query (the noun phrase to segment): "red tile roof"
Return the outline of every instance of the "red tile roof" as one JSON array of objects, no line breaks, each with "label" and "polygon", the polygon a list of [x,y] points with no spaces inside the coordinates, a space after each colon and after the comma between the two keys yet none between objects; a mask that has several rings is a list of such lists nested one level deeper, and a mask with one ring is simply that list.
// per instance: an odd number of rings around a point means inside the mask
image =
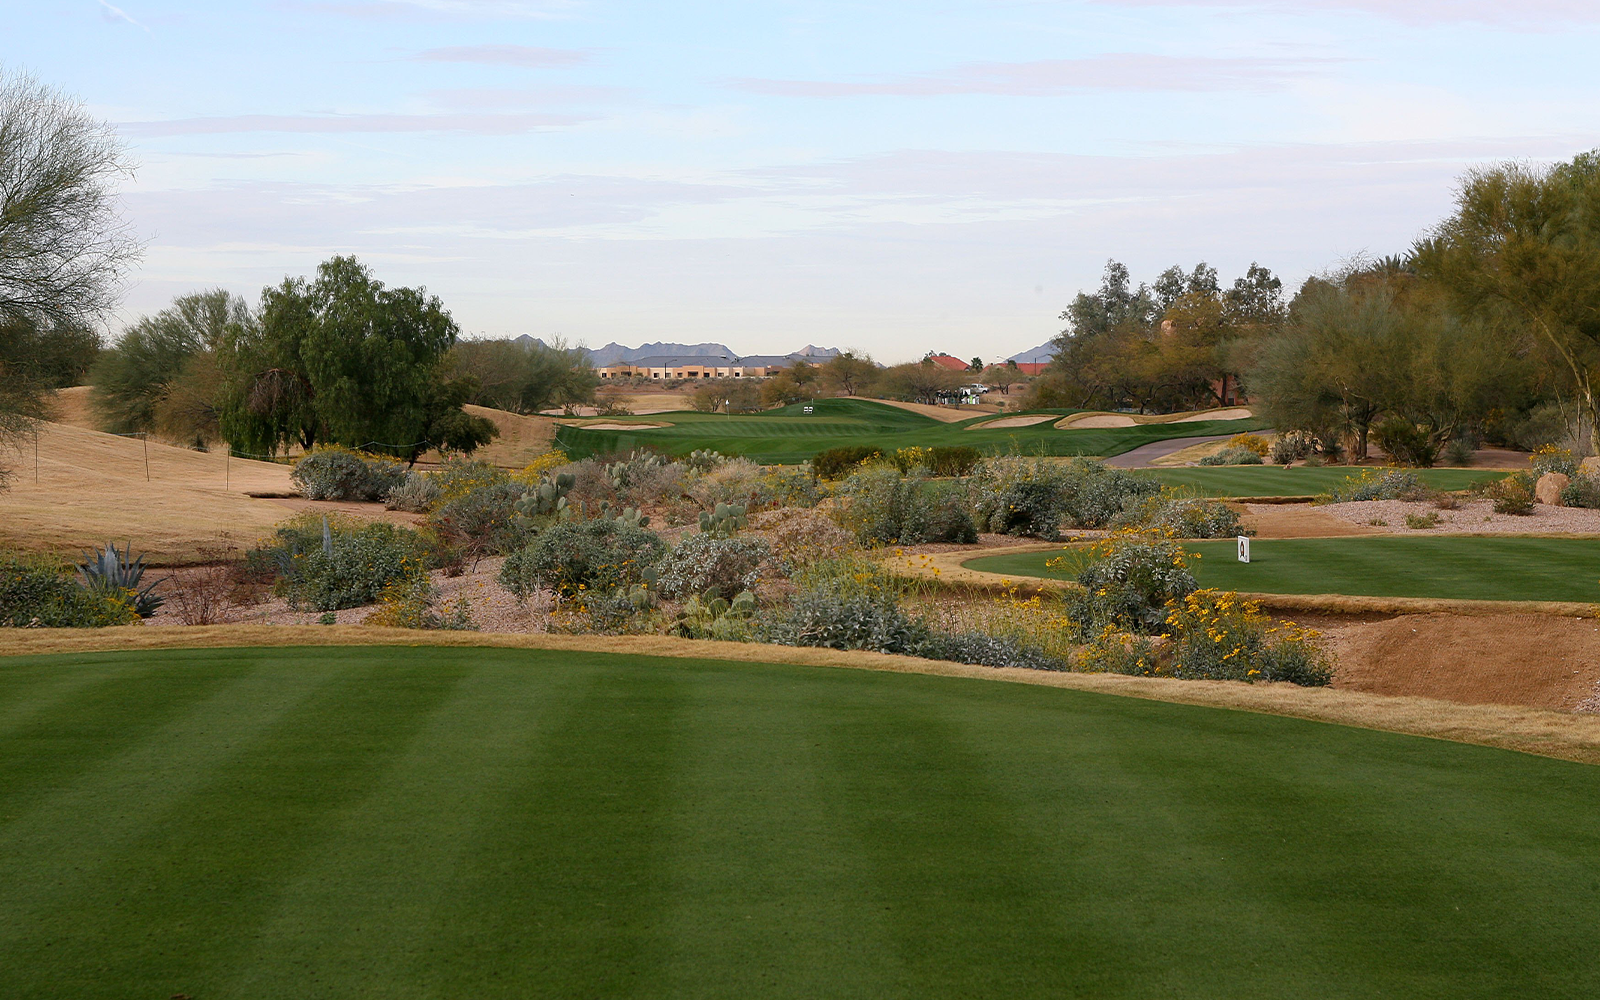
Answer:
[{"label": "red tile roof", "polygon": [[927,359],[931,362],[949,370],[958,371],[964,371],[968,369],[969,363],[945,354],[934,354]]}]

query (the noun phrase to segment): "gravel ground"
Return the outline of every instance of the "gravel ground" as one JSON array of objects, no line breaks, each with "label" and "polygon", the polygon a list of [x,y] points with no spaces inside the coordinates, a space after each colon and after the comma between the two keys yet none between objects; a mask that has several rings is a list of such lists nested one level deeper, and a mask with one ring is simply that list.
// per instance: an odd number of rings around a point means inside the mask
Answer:
[{"label": "gravel ground", "polygon": [[[1453,533],[1548,533],[1600,534],[1600,509],[1572,508],[1536,504],[1530,515],[1495,514],[1492,500],[1481,499],[1465,502],[1456,510],[1439,510],[1429,501],[1368,501],[1327,504],[1316,509],[1357,525],[1370,525],[1377,521],[1385,522],[1378,526],[1389,532],[1402,534]],[[1413,529],[1406,526],[1406,515],[1426,515],[1430,513],[1439,515],[1439,524],[1433,528]]]}]

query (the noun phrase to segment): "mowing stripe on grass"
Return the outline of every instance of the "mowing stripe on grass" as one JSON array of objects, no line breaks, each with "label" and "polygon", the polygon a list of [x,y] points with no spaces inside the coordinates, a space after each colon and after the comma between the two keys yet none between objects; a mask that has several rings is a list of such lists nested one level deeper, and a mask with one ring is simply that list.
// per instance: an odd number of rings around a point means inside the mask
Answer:
[{"label": "mowing stripe on grass", "polygon": [[[1202,557],[1190,568],[1201,586],[1254,593],[1410,597],[1471,600],[1600,602],[1600,539],[1503,536],[1407,536],[1292,539],[1257,539],[1252,544],[1250,564],[1237,562],[1234,541],[1186,542],[1185,548]],[[1077,575],[1072,565],[1046,566],[1062,552],[1046,550],[981,557],[963,562],[966,568],[1016,577],[1072,579]]]},{"label": "mowing stripe on grass", "polygon": [[[539,650],[328,647],[7,658],[0,671],[135,676],[185,706],[108,756],[86,741],[62,746],[72,761],[23,812],[0,811],[0,862],[13,877],[0,877],[0,997],[382,997],[697,996],[1408,998],[1586,997],[1600,993],[1600,767],[1285,718],[961,678]],[[65,724],[80,707],[58,697],[35,714]],[[6,754],[50,737],[31,728]],[[127,703],[134,714],[155,709],[155,696]],[[195,679],[222,679],[198,698]]]}]

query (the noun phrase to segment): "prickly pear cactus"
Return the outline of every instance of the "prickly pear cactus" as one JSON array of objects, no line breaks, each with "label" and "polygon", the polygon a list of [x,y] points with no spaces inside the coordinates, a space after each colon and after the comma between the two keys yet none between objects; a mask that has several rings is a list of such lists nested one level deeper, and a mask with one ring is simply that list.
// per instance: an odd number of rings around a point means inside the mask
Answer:
[{"label": "prickly pear cactus", "polygon": [[729,537],[748,524],[747,509],[746,505],[732,505],[719,502],[713,511],[700,513],[700,524],[702,533],[723,537]]}]

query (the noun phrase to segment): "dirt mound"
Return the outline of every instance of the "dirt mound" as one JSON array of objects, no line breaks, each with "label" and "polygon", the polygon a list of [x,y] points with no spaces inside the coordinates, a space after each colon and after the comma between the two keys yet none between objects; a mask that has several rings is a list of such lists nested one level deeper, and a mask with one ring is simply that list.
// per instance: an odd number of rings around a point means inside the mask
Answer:
[{"label": "dirt mound", "polygon": [[1245,504],[1239,505],[1245,513],[1242,519],[1244,527],[1254,530],[1259,538],[1272,539],[1335,537],[1386,533],[1383,528],[1338,517],[1328,512],[1326,508],[1305,504]]},{"label": "dirt mound", "polygon": [[[552,449],[558,422],[546,416],[516,414],[501,410],[473,405],[462,407],[468,414],[488,418],[499,430],[499,435],[487,445],[473,453],[473,457],[506,468],[520,469]],[[442,460],[438,452],[430,451],[421,458],[424,463],[436,463]]]},{"label": "dirt mound", "polygon": [[1600,622],[1586,618],[1561,618],[1544,615],[1469,615],[1429,614],[1401,616],[1382,621],[1320,624],[1338,661],[1335,687],[1388,695],[1419,696],[1468,704],[1502,704],[1570,711],[1595,694],[1600,678]]}]

